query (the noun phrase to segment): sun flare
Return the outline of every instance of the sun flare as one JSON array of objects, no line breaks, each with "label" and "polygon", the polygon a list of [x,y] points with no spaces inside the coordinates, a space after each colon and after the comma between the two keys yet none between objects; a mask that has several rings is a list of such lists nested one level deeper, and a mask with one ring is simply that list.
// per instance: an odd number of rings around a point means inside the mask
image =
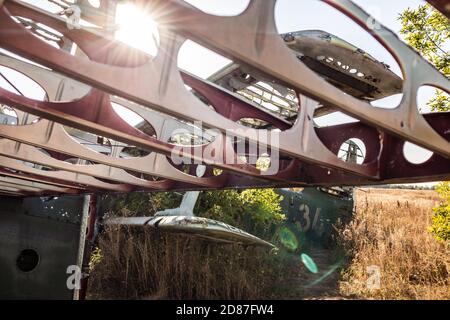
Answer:
[{"label": "sun flare", "polygon": [[115,17],[118,28],[115,34],[116,39],[125,43],[126,44],[143,51],[153,56],[157,53],[159,41],[159,35],[156,22],[154,20],[151,16],[145,13],[140,9],[130,4],[117,4],[116,17]]}]

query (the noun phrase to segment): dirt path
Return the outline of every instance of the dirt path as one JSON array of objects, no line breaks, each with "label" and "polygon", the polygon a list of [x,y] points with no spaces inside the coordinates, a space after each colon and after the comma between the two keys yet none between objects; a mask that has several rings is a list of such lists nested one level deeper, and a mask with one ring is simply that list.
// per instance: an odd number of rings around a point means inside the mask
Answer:
[{"label": "dirt path", "polygon": [[339,274],[341,265],[334,256],[333,249],[319,248],[311,248],[308,253],[308,254],[316,264],[319,271],[315,274],[309,271],[304,266],[301,275],[292,277],[277,285],[277,289],[282,290],[287,293],[289,293],[287,298],[299,299],[330,299],[334,300],[339,299],[345,299],[339,295]]}]

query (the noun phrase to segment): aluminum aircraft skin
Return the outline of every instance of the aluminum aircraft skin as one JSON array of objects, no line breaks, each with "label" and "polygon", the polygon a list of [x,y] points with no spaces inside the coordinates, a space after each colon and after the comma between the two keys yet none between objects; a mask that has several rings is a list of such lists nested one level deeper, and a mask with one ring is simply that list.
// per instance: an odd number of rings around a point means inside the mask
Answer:
[{"label": "aluminum aircraft skin", "polygon": [[[90,253],[101,225],[138,225],[173,232],[181,232],[213,241],[270,247],[276,245],[227,224],[193,215],[192,210],[200,191],[220,189],[273,188],[284,197],[282,207],[287,216],[286,227],[298,231],[298,236],[314,242],[329,241],[333,221],[353,213],[353,186],[450,180],[450,116],[448,112],[421,114],[415,97],[420,86],[430,85],[450,93],[450,81],[393,33],[349,0],[322,0],[364,28],[392,54],[402,70],[402,78],[391,71],[389,66],[344,40],[321,30],[297,30],[279,35],[274,22],[275,0],[251,0],[246,10],[237,16],[221,17],[205,13],[181,0],[128,1],[143,11],[155,13],[160,37],[158,51],[155,57],[114,40],[116,1],[101,0],[96,8],[88,0],[30,2],[14,0],[0,0],[0,80],[5,84],[0,89],[0,246],[0,298],[32,298],[81,299],[85,297]],[[185,192],[181,206],[165,210],[152,217],[103,219],[104,213],[96,200],[104,193],[153,192],[159,191]],[[187,38],[234,61],[206,80],[179,69],[176,63],[180,48]],[[409,162],[403,151],[406,140],[432,151],[431,157],[420,165]],[[356,122],[325,126],[318,126],[318,117],[340,111],[355,118]],[[395,94],[404,94],[401,103],[394,109],[374,108],[370,102]],[[17,74],[28,78],[44,92],[42,100],[29,96]],[[118,107],[128,109],[142,120],[136,125],[131,125],[114,110]],[[450,14],[446,1],[428,1],[448,18]],[[81,270],[81,286],[67,286],[75,277],[77,270]],[[172,158],[174,153],[186,162],[177,165]],[[369,28],[366,23],[369,19],[380,28]],[[212,130],[200,130],[195,121],[201,121],[203,128]],[[252,151],[254,146],[265,146],[262,150]],[[276,162],[279,170],[270,171]]]}]

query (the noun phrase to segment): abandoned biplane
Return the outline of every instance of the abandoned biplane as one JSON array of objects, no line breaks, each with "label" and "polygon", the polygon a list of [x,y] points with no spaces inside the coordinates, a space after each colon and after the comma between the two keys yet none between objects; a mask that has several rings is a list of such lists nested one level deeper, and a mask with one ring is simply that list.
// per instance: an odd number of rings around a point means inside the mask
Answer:
[{"label": "abandoned biplane", "polygon": [[[398,60],[404,73],[403,81],[386,65],[345,41],[323,31],[309,30],[278,34],[272,20],[274,1],[256,0],[239,16],[223,18],[207,14],[180,0],[160,1],[130,1],[148,11],[162,13],[160,49],[155,57],[114,40],[116,1],[100,0],[97,7],[86,0],[25,1],[0,0],[0,111],[0,190],[2,205],[0,219],[0,298],[84,298],[90,252],[99,224],[140,225],[165,231],[187,233],[210,240],[273,247],[270,243],[232,226],[193,215],[193,207],[200,191],[229,188],[275,188],[284,198],[282,205],[288,217],[287,224],[300,224],[305,236],[316,242],[326,239],[335,220],[344,215],[351,215],[353,208],[352,186],[405,182],[419,182],[450,178],[449,113],[419,114],[413,92],[422,84],[434,85],[448,92],[450,87],[448,80],[385,27],[370,31]],[[168,209],[149,217],[103,219],[102,207],[96,205],[98,194],[132,192],[185,191],[180,207]],[[177,68],[175,61],[181,45],[186,39],[191,39],[235,61],[205,80]],[[408,163],[401,152],[406,140],[433,151],[425,167]],[[324,1],[362,25],[369,17],[364,11],[348,0]],[[317,126],[317,118],[339,111],[354,117],[354,122],[328,126]],[[373,108],[368,102],[403,92],[404,97],[397,109]],[[117,114],[116,108],[129,109],[142,120],[132,125]],[[30,81],[42,88],[42,94],[29,95],[20,85]],[[77,274],[80,285],[68,286],[69,269]],[[448,17],[444,2],[430,1]],[[230,37],[231,32],[239,32],[241,39]],[[173,159],[174,154],[184,160],[177,164]],[[207,130],[198,127],[194,121],[201,121]]]}]

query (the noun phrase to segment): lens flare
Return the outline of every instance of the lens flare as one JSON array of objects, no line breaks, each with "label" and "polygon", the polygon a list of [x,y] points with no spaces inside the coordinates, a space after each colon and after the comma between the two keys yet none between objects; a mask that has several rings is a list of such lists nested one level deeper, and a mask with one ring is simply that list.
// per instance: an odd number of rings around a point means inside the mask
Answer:
[{"label": "lens flare", "polygon": [[128,45],[145,52],[152,56],[156,56],[159,44],[159,34],[156,22],[153,18],[142,10],[130,4],[118,4],[116,15],[116,22],[119,28],[116,32],[115,37],[118,40],[123,42]]},{"label": "lens flare", "polygon": [[342,266],[345,260],[343,258],[336,263],[331,266],[331,268],[324,273],[318,278],[313,281],[304,287],[306,288],[314,286],[320,283],[331,275]]},{"label": "lens flare", "polygon": [[301,256],[301,260],[302,262],[308,270],[312,273],[318,273],[318,268],[317,266],[311,257],[304,253],[302,253]]},{"label": "lens flare", "polygon": [[286,248],[291,250],[295,250],[298,248],[299,244],[297,239],[295,235],[289,228],[284,227],[280,229],[279,234],[279,238],[281,242]]}]

